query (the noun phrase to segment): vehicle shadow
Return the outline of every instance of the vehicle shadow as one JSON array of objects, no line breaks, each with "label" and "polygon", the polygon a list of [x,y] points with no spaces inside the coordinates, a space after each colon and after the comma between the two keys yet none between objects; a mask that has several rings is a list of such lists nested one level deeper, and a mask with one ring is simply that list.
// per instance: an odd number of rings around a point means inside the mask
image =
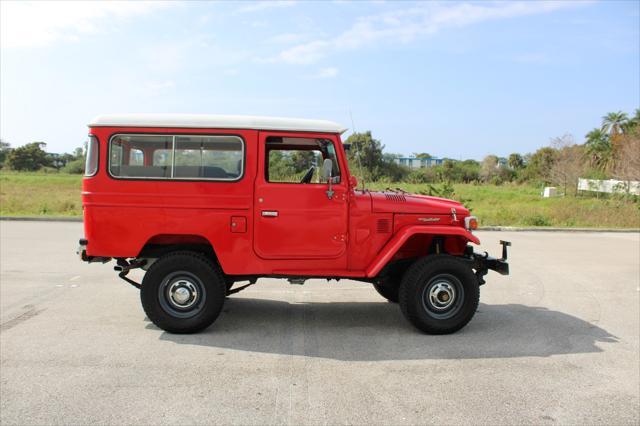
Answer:
[{"label": "vehicle shadow", "polygon": [[[185,345],[199,345],[245,351],[359,361],[539,357],[564,354],[602,352],[596,343],[617,342],[617,338],[601,328],[581,319],[561,312],[518,304],[494,305],[481,304],[473,320],[456,334],[441,336],[426,335],[413,328],[403,317],[397,305],[386,302],[371,302],[291,303],[280,301],[245,298],[228,298],[223,312],[215,323],[202,333],[190,335],[161,334],[161,339]],[[152,323],[147,328],[156,328]]]}]

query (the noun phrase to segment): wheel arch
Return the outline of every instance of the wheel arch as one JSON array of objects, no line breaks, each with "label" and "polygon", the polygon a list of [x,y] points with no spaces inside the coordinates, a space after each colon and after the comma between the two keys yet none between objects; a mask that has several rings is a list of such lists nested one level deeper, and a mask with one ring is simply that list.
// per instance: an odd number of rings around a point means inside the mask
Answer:
[{"label": "wheel arch", "polygon": [[[436,250],[446,253],[456,247],[465,246],[469,242],[476,244],[480,243],[479,239],[469,231],[460,227],[436,226],[422,226],[418,225],[405,227],[400,230],[389,240],[378,254],[369,265],[366,270],[366,276],[371,278],[377,276],[380,271],[390,262],[413,242],[414,243],[429,242],[429,245],[441,238],[444,244]],[[424,246],[425,251],[430,247]]]},{"label": "wheel arch", "polygon": [[179,251],[191,251],[200,253],[216,263],[222,268],[212,243],[208,239],[203,236],[195,234],[157,234],[147,240],[138,253],[137,258],[158,258],[169,253]]}]

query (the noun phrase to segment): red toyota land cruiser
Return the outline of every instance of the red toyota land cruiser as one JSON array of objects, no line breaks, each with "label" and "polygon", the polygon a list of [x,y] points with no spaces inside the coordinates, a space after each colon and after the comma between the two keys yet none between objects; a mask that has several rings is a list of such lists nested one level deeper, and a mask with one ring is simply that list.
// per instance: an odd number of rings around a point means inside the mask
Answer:
[{"label": "red toyota land cruiser", "polygon": [[[227,296],[254,284],[259,277],[284,278],[299,285],[309,278],[350,279],[370,283],[385,299],[399,303],[403,315],[418,329],[435,334],[453,333],[469,323],[479,304],[479,290],[489,269],[508,275],[506,242],[502,242],[502,259],[475,253],[469,243],[480,244],[473,232],[478,223],[460,203],[450,200],[398,192],[375,192],[356,189],[356,178],[350,174],[341,138],[344,128],[329,121],[259,117],[155,114],[99,116],[91,122],[86,168],[82,191],[85,238],[80,240],[79,255],[84,262],[107,262],[114,258],[119,276],[140,290],[142,305],[149,319],[161,329],[175,333],[197,332],[215,322]],[[146,271],[141,284],[126,275],[136,267]]]}]

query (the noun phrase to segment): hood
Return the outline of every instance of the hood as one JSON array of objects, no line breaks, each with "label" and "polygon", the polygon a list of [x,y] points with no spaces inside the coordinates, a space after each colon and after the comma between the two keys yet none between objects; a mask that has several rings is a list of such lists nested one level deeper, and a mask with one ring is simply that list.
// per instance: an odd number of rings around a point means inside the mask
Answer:
[{"label": "hood", "polygon": [[439,215],[451,215],[452,209],[456,209],[456,214],[460,216],[465,216],[469,215],[469,211],[460,203],[456,201],[437,197],[404,193],[388,192],[371,192],[372,208],[373,212],[380,213],[430,214]]}]

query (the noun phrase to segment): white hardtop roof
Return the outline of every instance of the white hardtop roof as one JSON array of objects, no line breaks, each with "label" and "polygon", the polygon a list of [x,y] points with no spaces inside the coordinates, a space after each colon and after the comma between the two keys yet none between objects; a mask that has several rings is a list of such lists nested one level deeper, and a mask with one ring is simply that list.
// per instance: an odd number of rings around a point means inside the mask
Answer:
[{"label": "white hardtop roof", "polygon": [[95,117],[87,126],[92,127],[161,127],[239,129],[271,130],[334,133],[343,133],[347,129],[336,123],[330,121],[320,120],[274,117],[227,115],[183,114],[110,114]]}]

